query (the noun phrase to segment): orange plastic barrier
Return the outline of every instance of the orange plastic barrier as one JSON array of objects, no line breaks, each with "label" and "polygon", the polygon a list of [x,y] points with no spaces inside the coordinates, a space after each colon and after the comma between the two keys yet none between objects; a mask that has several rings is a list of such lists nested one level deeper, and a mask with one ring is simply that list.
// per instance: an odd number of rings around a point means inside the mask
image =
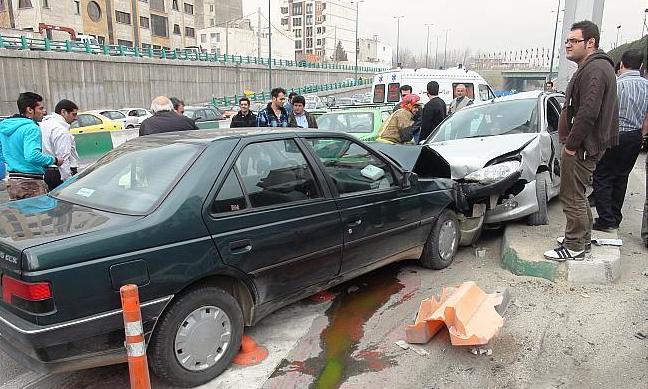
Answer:
[{"label": "orange plastic barrier", "polygon": [[478,287],[475,282],[470,281],[453,288],[444,288],[438,301],[434,298],[421,301],[415,324],[406,326],[406,342],[421,344],[428,342],[445,324],[449,331],[451,342],[454,346],[485,345],[498,334],[503,325],[504,320],[496,310],[496,306],[500,305],[504,298],[502,294],[487,294]]},{"label": "orange plastic barrier", "polygon": [[121,286],[120,291],[123,312],[123,316],[126,339],[125,344],[127,350],[129,369],[131,389],[150,389],[151,387],[146,354],[146,347],[141,315],[138,288],[135,284]]},{"label": "orange plastic barrier", "polygon": [[240,365],[254,365],[259,363],[265,359],[268,355],[268,351],[265,347],[257,345],[257,344],[252,337],[245,335],[242,338],[240,352],[234,357],[233,363]]}]

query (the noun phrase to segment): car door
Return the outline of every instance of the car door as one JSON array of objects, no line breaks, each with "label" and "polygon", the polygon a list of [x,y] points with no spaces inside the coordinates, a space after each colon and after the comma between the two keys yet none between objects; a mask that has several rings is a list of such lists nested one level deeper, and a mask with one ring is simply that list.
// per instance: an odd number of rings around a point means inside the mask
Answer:
[{"label": "car door", "polygon": [[85,133],[103,131],[106,129],[101,119],[91,114],[79,114],[76,121],[71,124],[70,129],[72,133]]},{"label": "car door", "polygon": [[419,227],[421,217],[419,199],[413,192],[413,188],[404,189],[399,185],[398,172],[384,158],[361,143],[347,138],[323,136],[307,137],[307,142],[320,163],[320,167],[325,173],[335,193],[344,228],[344,248],[341,274],[353,272],[398,255],[418,248],[425,239],[421,237],[422,231]]},{"label": "car door", "polygon": [[256,286],[261,302],[297,295],[310,286],[325,283],[336,277],[340,270],[343,233],[339,214],[335,201],[326,187],[322,185],[322,178],[316,174],[301,148],[294,139],[289,138],[245,144],[239,147],[226,166],[207,212],[206,223],[223,261],[251,276]]},{"label": "car door", "polygon": [[564,102],[564,97],[560,95],[554,95],[546,99],[545,106],[545,111],[547,127],[547,131],[551,139],[551,145],[552,155],[550,163],[550,173],[552,181],[551,184],[553,189],[552,192],[558,192],[560,185],[560,162],[561,148],[558,131],[558,125],[560,113]]}]

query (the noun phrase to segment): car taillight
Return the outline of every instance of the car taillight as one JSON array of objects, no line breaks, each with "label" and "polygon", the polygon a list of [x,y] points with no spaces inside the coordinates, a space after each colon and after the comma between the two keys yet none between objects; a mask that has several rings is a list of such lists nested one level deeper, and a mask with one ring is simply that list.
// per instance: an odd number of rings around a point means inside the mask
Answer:
[{"label": "car taillight", "polygon": [[46,282],[39,282],[31,283],[15,279],[4,274],[1,281],[2,291],[2,300],[11,305],[28,312],[39,314],[49,312],[54,310],[54,304],[51,290],[50,283]]}]

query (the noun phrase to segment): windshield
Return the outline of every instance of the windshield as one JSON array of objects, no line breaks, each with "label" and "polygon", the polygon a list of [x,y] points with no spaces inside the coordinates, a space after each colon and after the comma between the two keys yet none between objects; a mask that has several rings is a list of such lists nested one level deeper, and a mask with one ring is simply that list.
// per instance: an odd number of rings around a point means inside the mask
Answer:
[{"label": "windshield", "polygon": [[185,109],[183,115],[191,119],[192,119],[196,118],[194,117],[197,110]]},{"label": "windshield", "polygon": [[345,113],[329,113],[321,115],[317,120],[319,128],[340,131],[347,133],[372,133],[374,129],[374,114],[370,112],[347,112]]},{"label": "windshield", "polygon": [[117,111],[104,111],[100,113],[106,117],[113,120],[124,119],[125,117],[124,113]]},{"label": "windshield", "polygon": [[202,148],[196,145],[184,144],[162,144],[151,142],[141,142],[133,141],[116,148],[80,174],[68,184],[62,185],[50,193],[55,198],[101,210],[127,214],[142,215],[149,213],[153,208],[168,192],[176,181],[187,169],[190,163]]},{"label": "windshield", "polygon": [[521,100],[505,101],[481,105],[462,110],[454,114],[440,125],[425,143],[438,142],[459,139],[526,133],[538,133],[537,99],[526,99]]}]

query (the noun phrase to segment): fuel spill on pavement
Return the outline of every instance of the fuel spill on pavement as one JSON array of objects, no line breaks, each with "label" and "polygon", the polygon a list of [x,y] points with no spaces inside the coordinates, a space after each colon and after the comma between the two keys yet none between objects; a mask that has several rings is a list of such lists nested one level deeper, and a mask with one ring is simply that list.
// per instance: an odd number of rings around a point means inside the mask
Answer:
[{"label": "fuel spill on pavement", "polygon": [[283,360],[270,378],[270,387],[276,387],[277,379],[283,376],[302,376],[302,384],[304,375],[310,376],[309,389],[336,389],[350,377],[362,373],[379,371],[395,365],[396,361],[377,346],[369,347],[359,351],[358,346],[364,335],[364,327],[367,321],[390,301],[394,295],[400,294],[396,300],[389,305],[388,309],[400,304],[410,299],[417,290],[405,285],[397,276],[402,269],[402,264],[395,264],[373,272],[330,290],[337,296],[326,312],[328,323],[319,333],[319,355],[301,360]]}]

